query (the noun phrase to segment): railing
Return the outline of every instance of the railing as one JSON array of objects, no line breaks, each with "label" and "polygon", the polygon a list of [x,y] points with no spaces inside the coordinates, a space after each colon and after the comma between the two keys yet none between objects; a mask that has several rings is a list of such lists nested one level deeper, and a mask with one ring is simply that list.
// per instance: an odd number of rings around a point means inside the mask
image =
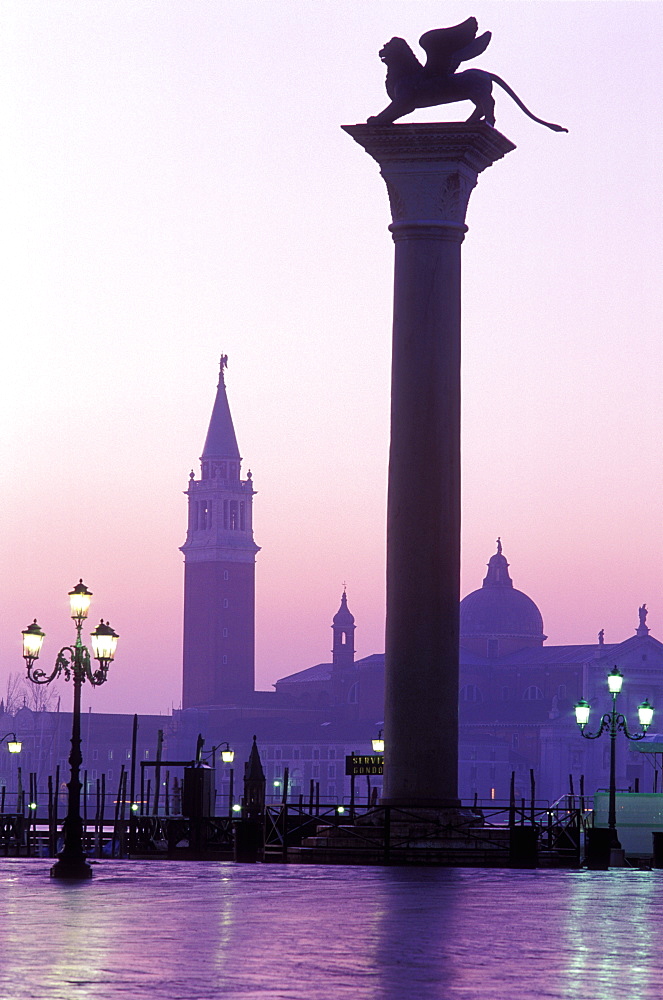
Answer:
[{"label": "railing", "polygon": [[[300,805],[286,804],[266,808],[265,850],[267,858],[287,860],[289,849],[301,846],[304,839],[318,834],[328,841],[328,849],[334,851],[334,839],[342,839],[344,845],[338,849],[360,854],[379,855],[387,864],[417,850],[438,847],[443,843],[475,850],[514,856],[514,844],[523,842],[514,832],[524,828],[532,831],[530,840],[536,851],[556,854],[559,860],[572,862],[579,858],[581,833],[588,821],[576,804],[565,801],[565,796],[558,803],[536,802],[520,806],[509,803],[474,804],[461,807],[460,814],[446,822],[433,816],[422,818],[422,812],[391,806],[355,807],[352,816],[348,810],[340,814],[336,806],[320,806],[315,812]],[[496,835],[498,830],[504,831],[503,838]]]},{"label": "railing", "polygon": [[[266,806],[264,816],[264,842],[266,860],[287,861],[292,848],[301,848],[304,840],[317,835],[341,838],[352,852],[380,857],[386,863],[393,863],[412,851],[437,844],[446,839],[478,853],[488,851],[505,857],[526,841],[540,853],[552,853],[571,862],[579,856],[582,831],[591,825],[592,816],[579,796],[565,795],[552,804],[538,801],[523,802],[477,801],[464,806],[451,823],[433,819],[424,822],[420,811],[384,806],[290,803]],[[92,814],[83,816],[85,852],[94,857],[131,857],[203,856],[232,858],[233,854],[233,820],[228,816],[191,819],[178,815],[126,815],[115,798],[100,797]],[[47,811],[29,808],[29,802],[39,802],[32,796],[23,811],[0,813],[0,855],[55,856],[62,847],[60,829],[64,810],[53,794],[49,794]],[[518,834],[521,829],[530,830],[531,834]]]}]

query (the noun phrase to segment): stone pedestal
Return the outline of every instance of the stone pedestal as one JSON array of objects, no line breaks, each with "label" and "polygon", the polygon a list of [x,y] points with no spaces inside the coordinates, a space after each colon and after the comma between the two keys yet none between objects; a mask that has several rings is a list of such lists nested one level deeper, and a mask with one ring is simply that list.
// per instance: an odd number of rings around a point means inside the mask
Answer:
[{"label": "stone pedestal", "polygon": [[378,162],[389,193],[395,254],[391,427],[387,528],[387,618],[386,629],[385,782],[383,803],[443,809],[457,805],[458,722],[458,635],[460,551],[460,248],[466,231],[465,216],[469,197],[480,172],[516,147],[492,127],[482,124],[344,125],[344,129]]}]

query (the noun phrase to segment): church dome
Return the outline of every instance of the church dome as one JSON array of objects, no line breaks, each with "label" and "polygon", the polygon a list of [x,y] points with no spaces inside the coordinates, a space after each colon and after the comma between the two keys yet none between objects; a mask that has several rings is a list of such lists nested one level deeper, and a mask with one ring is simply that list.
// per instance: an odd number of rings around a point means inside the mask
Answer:
[{"label": "church dome", "polygon": [[521,645],[541,645],[547,637],[543,633],[543,620],[538,607],[527,595],[515,589],[508,570],[509,565],[502,552],[501,542],[498,538],[497,551],[488,562],[488,571],[481,588],[467,595],[460,603],[460,641],[476,639],[499,639],[522,640]]}]

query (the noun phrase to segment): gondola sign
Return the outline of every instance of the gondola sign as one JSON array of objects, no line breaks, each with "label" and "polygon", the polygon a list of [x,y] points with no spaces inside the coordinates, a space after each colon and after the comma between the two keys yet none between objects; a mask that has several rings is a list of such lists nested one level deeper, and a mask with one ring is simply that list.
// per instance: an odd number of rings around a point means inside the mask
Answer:
[{"label": "gondola sign", "polygon": [[361,775],[383,775],[383,754],[375,754],[373,755],[346,755],[346,775],[354,776]]}]

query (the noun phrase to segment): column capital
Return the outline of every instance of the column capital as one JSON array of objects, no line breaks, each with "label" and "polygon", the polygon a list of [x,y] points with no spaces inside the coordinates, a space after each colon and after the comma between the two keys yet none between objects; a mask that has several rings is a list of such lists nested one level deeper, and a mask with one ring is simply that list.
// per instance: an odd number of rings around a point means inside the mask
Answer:
[{"label": "column capital", "polygon": [[478,174],[517,147],[493,127],[484,124],[433,123],[424,124],[369,125],[365,124],[342,126],[378,163],[388,191],[392,216],[391,230],[395,238],[416,236],[418,229],[426,236],[436,235],[461,240],[466,229],[465,217],[470,195],[477,181]]}]

